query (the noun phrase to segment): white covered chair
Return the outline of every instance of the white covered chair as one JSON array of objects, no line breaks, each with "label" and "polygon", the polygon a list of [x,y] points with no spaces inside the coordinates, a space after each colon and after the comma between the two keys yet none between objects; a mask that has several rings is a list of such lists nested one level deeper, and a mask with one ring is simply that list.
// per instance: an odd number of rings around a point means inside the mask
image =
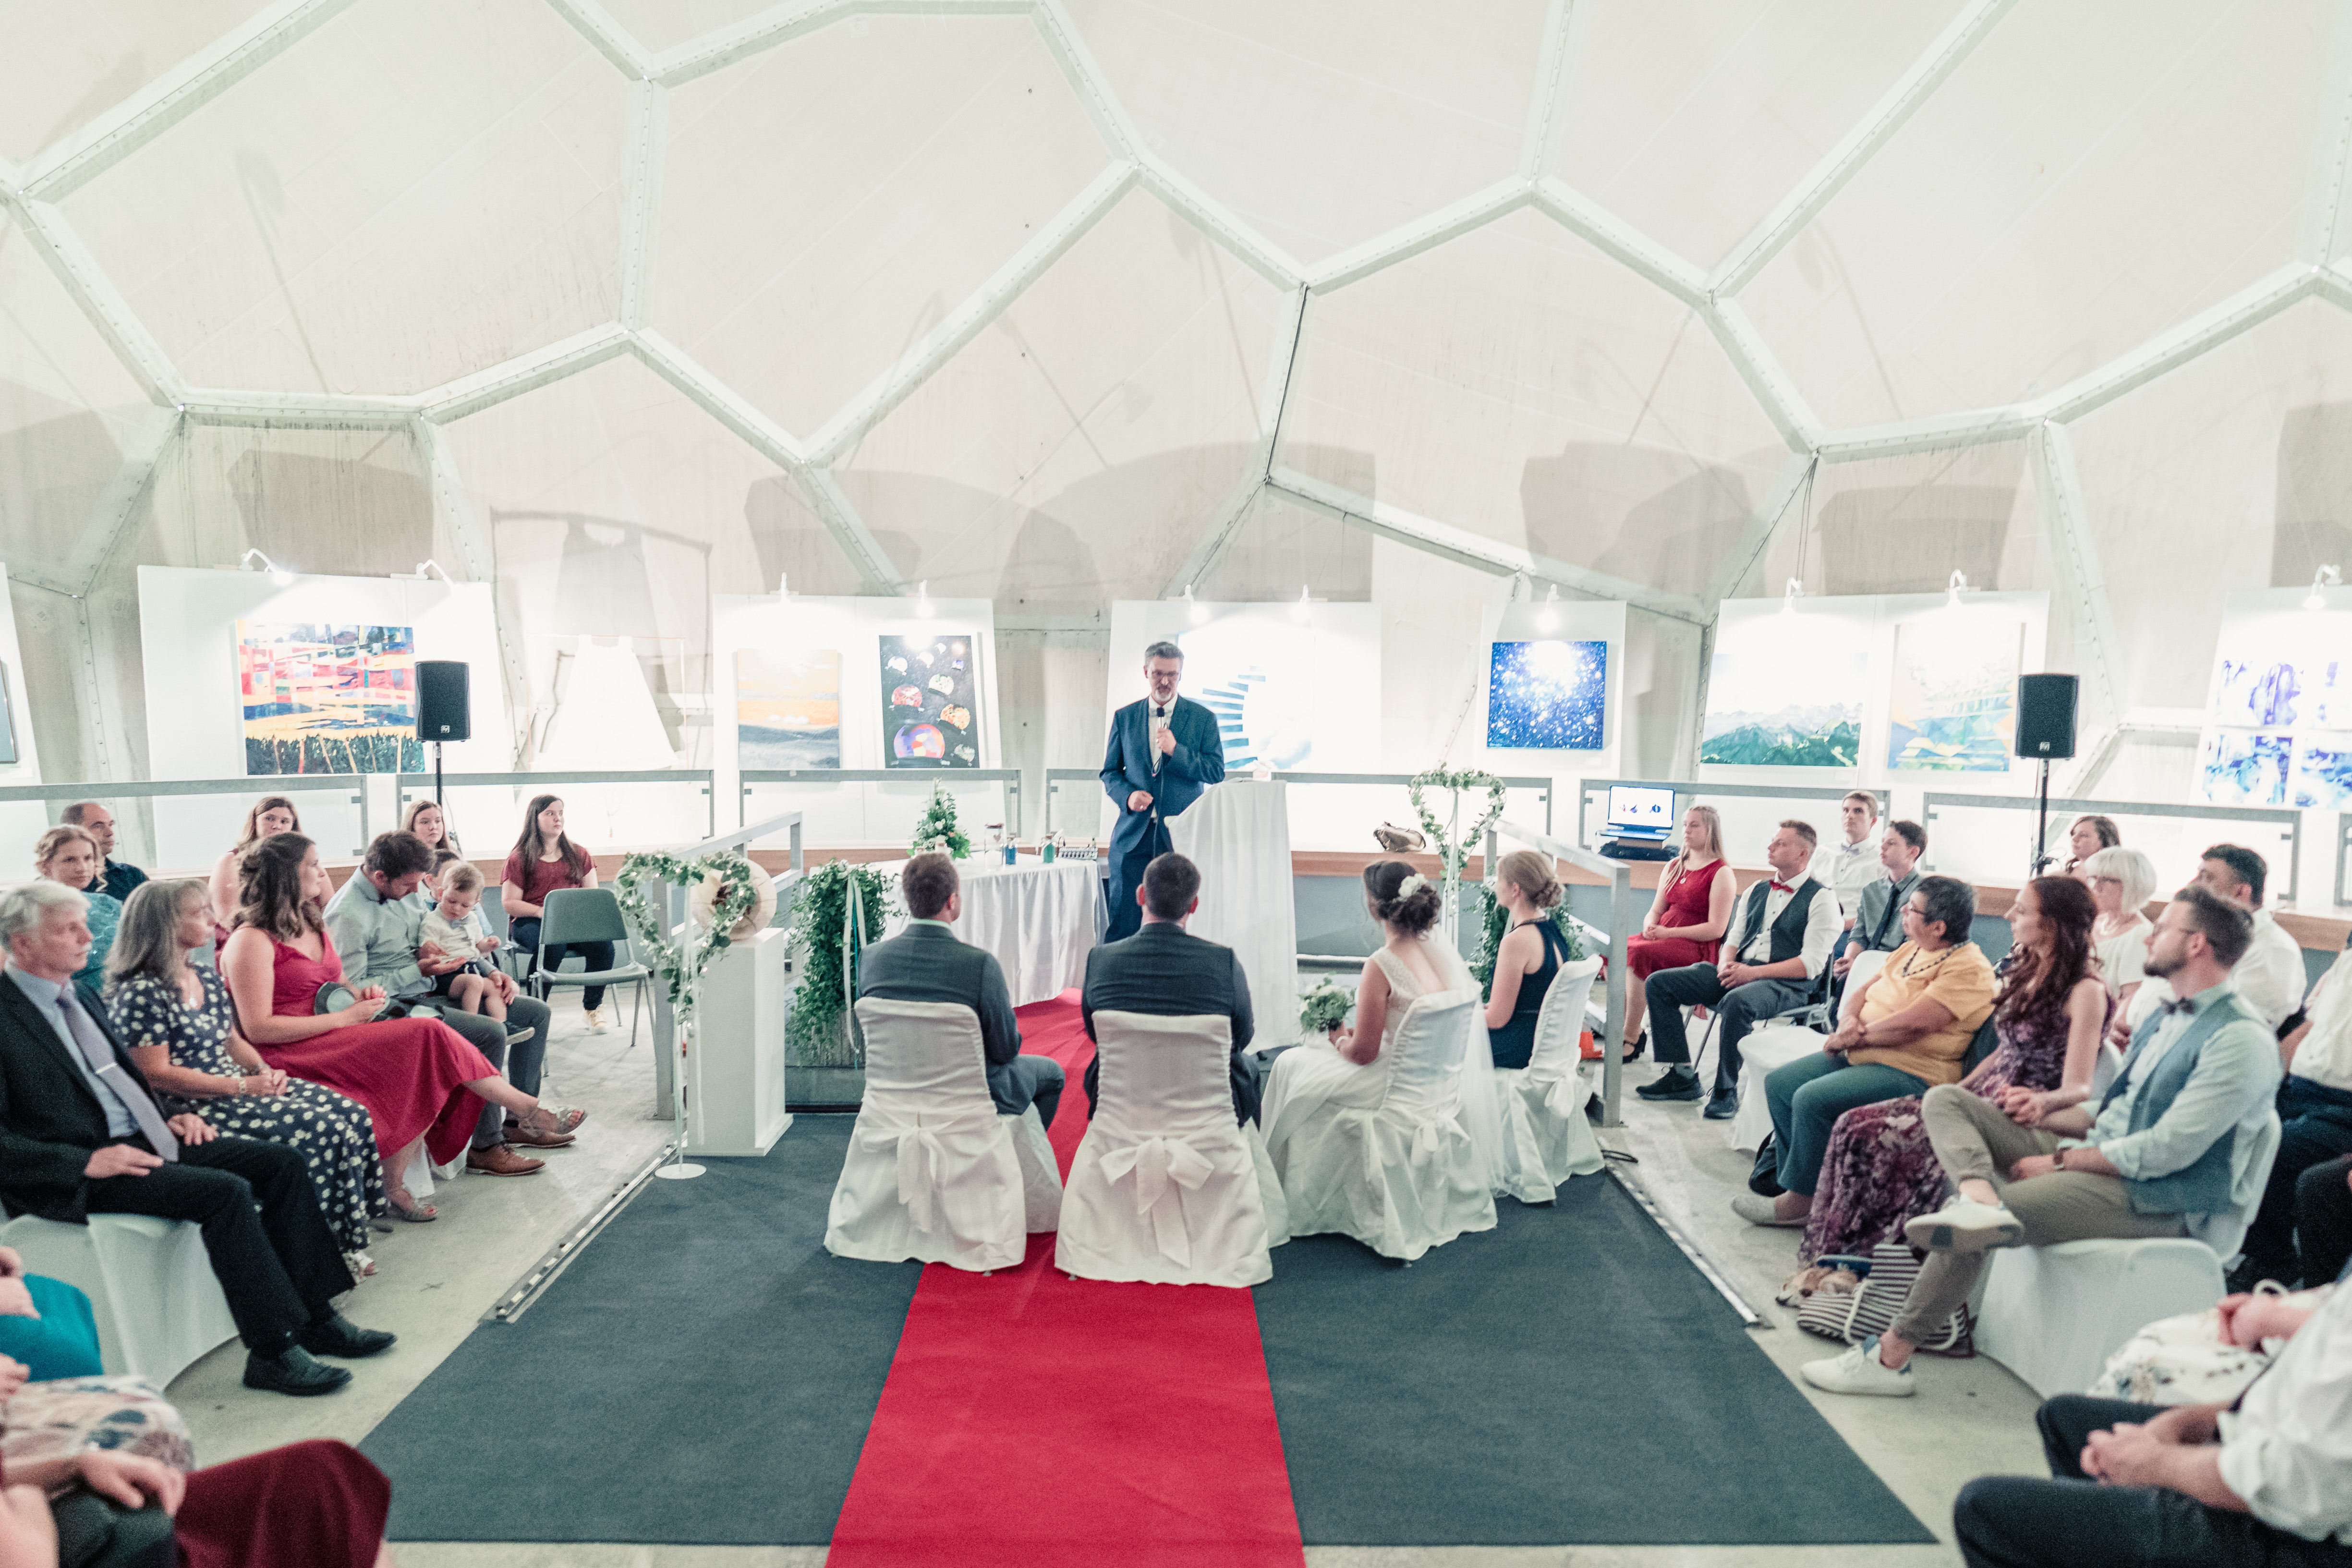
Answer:
[{"label": "white covered chair", "polygon": [[855,1005],[867,1045],[865,1095],[830,1205],[824,1246],[836,1256],[887,1262],[916,1260],[981,1271],[1020,1265],[1031,1229],[1052,1229],[1061,1194],[1048,1146],[1042,1173],[1025,1169],[1021,1149],[1037,1120],[1034,1108],[1019,1118],[1000,1117],[988,1091],[979,1023],[973,1009],[960,1004],[865,1000]]},{"label": "white covered chair", "polygon": [[1223,1016],[1165,1016],[1105,1009],[1093,1015],[1100,1066],[1099,1101],[1075,1158],[1063,1197],[1055,1267],[1083,1279],[1156,1283],[1251,1286],[1271,1279],[1270,1241],[1257,1159],[1234,1113],[1230,1075],[1231,1028]]},{"label": "white covered chair", "polygon": [[1591,990],[1602,961],[1597,956],[1561,966],[1555,974],[1538,1012],[1530,1061],[1525,1068],[1497,1068],[1496,1074],[1502,1117],[1502,1190],[1526,1204],[1553,1203],[1558,1186],[1572,1176],[1598,1173],[1605,1165],[1602,1151],[1583,1110],[1590,1092],[1583,1077],[1580,1042]]},{"label": "white covered chair", "polygon": [[[1763,1081],[1777,1068],[1820,1051],[1823,1035],[1794,1024],[1775,1024],[1755,1030],[1741,1041],[1742,1068],[1738,1083],[1738,1107],[1728,1135],[1731,1147],[1752,1154],[1760,1149],[1764,1136],[1772,1130]],[[1888,953],[1871,950],[1858,954],[1848,974],[1839,1016],[1841,1024],[1853,1014],[1864,983],[1883,969]]]},{"label": "white covered chair", "polygon": [[92,1214],[85,1226],[25,1215],[0,1226],[0,1243],[21,1253],[27,1271],[57,1279],[83,1291],[90,1299],[105,1373],[146,1377],[160,1386],[238,1332],[195,1225],[141,1215]]},{"label": "white covered chair", "polygon": [[2233,1211],[2207,1217],[2191,1238],[2102,1238],[2000,1250],[1985,1271],[1975,1330],[1975,1344],[2043,1396],[2087,1390],[2109,1356],[2147,1323],[2213,1307],[2224,1295],[2224,1265],[2238,1250],[2262,1196],[2281,1138],[2280,1121],[2273,1112],[2233,1195]]},{"label": "white covered chair", "polygon": [[1467,990],[1430,994],[1412,1001],[1393,1038],[1383,1097],[1378,1105],[1363,1109],[1326,1102],[1314,1106],[1294,1123],[1286,1114],[1280,1142],[1268,1148],[1289,1205],[1291,1234],[1346,1233],[1382,1255],[1410,1261],[1464,1233],[1493,1228],[1497,1219],[1486,1163],[1462,1122],[1459,1082],[1478,994]]}]

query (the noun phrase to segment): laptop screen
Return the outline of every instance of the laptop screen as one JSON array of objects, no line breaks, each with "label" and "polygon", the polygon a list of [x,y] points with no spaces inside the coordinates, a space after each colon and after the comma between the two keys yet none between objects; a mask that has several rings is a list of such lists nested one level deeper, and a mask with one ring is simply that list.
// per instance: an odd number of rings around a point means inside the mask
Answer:
[{"label": "laptop screen", "polygon": [[1670,834],[1675,823],[1675,792],[1670,788],[1646,786],[1613,785],[1610,788],[1606,826],[1612,834],[1622,837],[1646,837],[1663,838]]}]

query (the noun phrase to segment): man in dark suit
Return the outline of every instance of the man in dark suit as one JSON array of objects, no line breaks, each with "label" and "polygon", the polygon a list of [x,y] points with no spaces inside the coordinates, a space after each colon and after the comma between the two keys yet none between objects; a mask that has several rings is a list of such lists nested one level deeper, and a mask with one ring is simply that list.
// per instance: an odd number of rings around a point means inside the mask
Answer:
[{"label": "man in dark suit", "polygon": [[11,1215],[28,1213],[62,1223],[87,1224],[90,1213],[138,1214],[199,1224],[211,1263],[248,1352],[246,1386],[293,1394],[325,1394],[348,1384],[351,1373],[313,1360],[314,1353],[352,1358],[375,1354],[394,1342],[391,1333],[361,1330],[339,1316],[331,1301],[353,1284],[299,1153],[287,1145],[220,1135],[195,1114],[165,1119],[104,1018],[84,1005],[71,981],[91,945],[83,895],[52,881],[32,881],[0,893],[0,934],[11,963],[0,984],[0,1202]]},{"label": "man in dark suit", "polygon": [[1119,709],[1114,716],[1100,778],[1108,797],[1121,807],[1110,846],[1107,944],[1134,935],[1140,922],[1137,896],[1150,861],[1172,848],[1165,821],[1190,807],[1208,785],[1223,781],[1225,771],[1221,734],[1215,716],[1205,706],[1176,695],[1184,663],[1182,650],[1173,642],[1160,641],[1148,647],[1143,668],[1150,689],[1149,698]]},{"label": "man in dark suit", "polygon": [[1044,1124],[1051,1127],[1066,1079],[1062,1066],[1049,1058],[1020,1054],[1021,1035],[1002,967],[992,953],[958,940],[950,929],[961,913],[960,881],[951,858],[935,851],[912,857],[902,872],[902,894],[911,920],[902,933],[869,946],[860,957],[859,996],[895,1001],[958,1003],[972,1007],[979,1020],[991,1095],[1000,1113],[1017,1116],[1034,1103]]},{"label": "man in dark suit", "polygon": [[[1246,977],[1237,955],[1230,949],[1191,935],[1183,927],[1197,907],[1202,877],[1187,857],[1171,852],[1150,861],[1138,891],[1142,924],[1136,936],[1090,952],[1081,1005],[1086,1027],[1093,1038],[1096,1010],[1125,1011],[1150,1016],[1222,1015],[1228,1018],[1232,1034],[1232,1087],[1237,1122],[1254,1121],[1259,1113],[1260,1082],[1243,1056],[1255,1030]],[[1083,1082],[1091,1110],[1098,1102],[1099,1057],[1088,1065]]]}]

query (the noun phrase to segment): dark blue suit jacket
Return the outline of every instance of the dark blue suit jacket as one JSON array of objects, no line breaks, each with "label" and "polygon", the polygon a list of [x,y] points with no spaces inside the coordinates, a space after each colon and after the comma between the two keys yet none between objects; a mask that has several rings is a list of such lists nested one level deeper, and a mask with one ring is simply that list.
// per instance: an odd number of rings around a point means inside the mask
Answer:
[{"label": "dark blue suit jacket", "polygon": [[1126,803],[1132,791],[1142,790],[1155,795],[1162,818],[1178,816],[1199,798],[1206,785],[1223,782],[1225,773],[1221,733],[1214,715],[1203,705],[1179,695],[1172,707],[1169,726],[1177,742],[1174,751],[1163,758],[1157,777],[1153,774],[1149,699],[1120,708],[1114,716],[1100,778],[1107,794],[1121,811],[1113,837],[1114,850],[1139,845],[1150,826],[1150,813],[1128,811]]},{"label": "dark blue suit jacket", "polygon": [[[1212,1015],[1226,1016],[1232,1032],[1231,1077],[1236,1121],[1252,1121],[1258,1116],[1260,1093],[1257,1078],[1242,1058],[1254,1036],[1254,1017],[1245,973],[1232,949],[1192,936],[1173,921],[1145,923],[1135,936],[1089,952],[1082,999],[1082,1018],[1090,1038],[1094,1036],[1094,1014],[1098,1010],[1123,1011],[1158,1016]],[[1084,1082],[1090,1110],[1098,1102],[1099,1058],[1088,1065]]]}]

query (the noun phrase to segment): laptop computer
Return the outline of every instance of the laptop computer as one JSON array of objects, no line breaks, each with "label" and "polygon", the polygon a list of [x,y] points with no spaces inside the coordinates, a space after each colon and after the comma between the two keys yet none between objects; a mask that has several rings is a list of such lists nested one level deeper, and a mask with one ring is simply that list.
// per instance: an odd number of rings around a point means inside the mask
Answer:
[{"label": "laptop computer", "polygon": [[1675,790],[1666,787],[1618,784],[1610,787],[1604,829],[1610,840],[1598,851],[1601,854],[1622,859],[1664,860],[1672,858],[1675,851],[1672,842],[1678,821]]}]

